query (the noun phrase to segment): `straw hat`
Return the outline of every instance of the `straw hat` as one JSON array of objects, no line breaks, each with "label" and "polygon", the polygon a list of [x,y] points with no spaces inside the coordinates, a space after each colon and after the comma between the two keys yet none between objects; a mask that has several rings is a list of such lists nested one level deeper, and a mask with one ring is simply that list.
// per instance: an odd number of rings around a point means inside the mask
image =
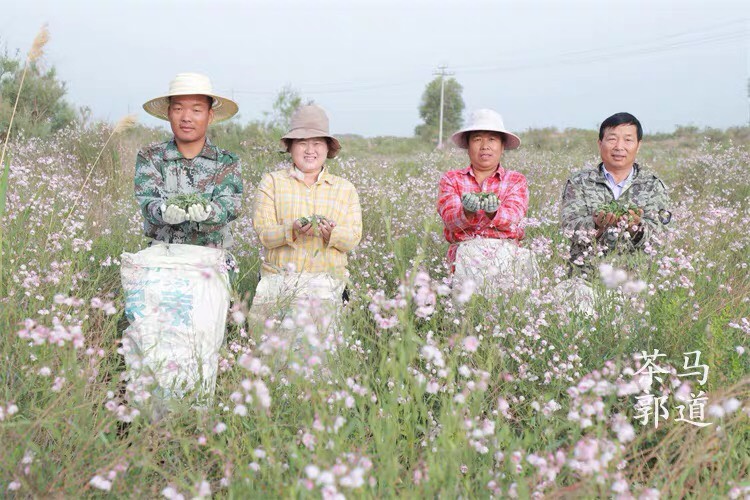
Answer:
[{"label": "straw hat", "polygon": [[170,82],[168,94],[150,100],[143,105],[143,109],[151,115],[164,120],[168,120],[169,97],[181,95],[205,95],[213,98],[214,122],[218,122],[229,119],[238,112],[238,105],[233,101],[227,98],[214,93],[210,79],[204,75],[196,73],[180,73]]},{"label": "straw hat", "polygon": [[451,138],[458,147],[464,149],[468,149],[468,136],[470,132],[477,131],[491,131],[501,133],[504,137],[504,149],[509,150],[515,149],[519,147],[521,142],[519,137],[505,129],[503,122],[502,116],[498,113],[490,109],[478,109],[471,114],[469,125],[453,134]]},{"label": "straw hat", "polygon": [[329,133],[329,119],[324,109],[320,106],[313,104],[301,106],[297,109],[292,116],[289,132],[281,138],[281,147],[288,152],[291,145],[291,139],[304,139],[316,137],[324,137],[329,139],[329,147],[327,158],[334,158],[341,148],[339,141]]}]

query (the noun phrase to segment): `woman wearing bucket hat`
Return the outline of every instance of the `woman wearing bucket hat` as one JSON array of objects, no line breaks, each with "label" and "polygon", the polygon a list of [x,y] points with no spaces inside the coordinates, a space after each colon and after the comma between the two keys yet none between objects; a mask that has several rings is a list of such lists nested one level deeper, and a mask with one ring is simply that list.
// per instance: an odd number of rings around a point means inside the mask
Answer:
[{"label": "woman wearing bucket hat", "polygon": [[[232,118],[239,110],[236,103],[215,93],[208,77],[195,73],[180,73],[170,83],[168,93],[150,100],[143,105],[144,110],[153,116],[170,122],[173,138],[168,141],[151,145],[138,152],[135,176],[135,194],[144,218],[144,232],[146,236],[159,241],[229,248],[233,242],[229,223],[238,217],[243,189],[240,164],[237,156],[212,144],[206,136],[208,124]],[[178,195],[196,194],[203,199],[184,208],[173,203]]]},{"label": "woman wearing bucket hat", "polygon": [[329,307],[316,307],[316,311],[330,320],[339,313],[347,275],[347,253],[359,243],[362,232],[361,209],[357,192],[350,182],[332,174],[325,168],[325,160],[336,156],[341,148],[339,141],[329,133],[329,118],[322,107],[313,104],[300,107],[293,114],[289,131],[281,140],[281,147],[291,155],[292,164],[289,168],[269,173],[263,177],[258,188],[253,220],[254,227],[265,250],[261,276],[251,310],[256,318],[265,320],[279,303],[288,298],[293,305],[315,306],[324,305]]},{"label": "woman wearing bucket hat", "polygon": [[528,188],[524,175],[518,172],[504,169],[500,162],[503,152],[520,147],[520,138],[505,128],[501,115],[491,109],[479,109],[472,114],[469,125],[453,134],[452,139],[457,146],[468,151],[470,165],[462,169],[446,172],[439,182],[438,212],[444,221],[444,234],[450,245],[447,258],[454,271],[454,282],[463,284],[471,279],[481,293],[528,286],[534,275],[533,260],[529,251],[519,247],[518,243],[524,236],[522,222],[528,207]]}]

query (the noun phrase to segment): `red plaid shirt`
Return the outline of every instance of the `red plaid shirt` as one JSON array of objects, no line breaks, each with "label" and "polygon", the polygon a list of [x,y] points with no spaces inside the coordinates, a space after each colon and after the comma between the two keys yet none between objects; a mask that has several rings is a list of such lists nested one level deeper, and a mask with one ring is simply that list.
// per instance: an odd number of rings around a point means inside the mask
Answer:
[{"label": "red plaid shirt", "polygon": [[[447,256],[448,263],[453,263],[455,259],[458,243],[477,237],[521,240],[524,236],[524,229],[519,225],[526,214],[528,206],[528,188],[525,176],[519,172],[506,170],[499,166],[496,172],[485,180],[481,187],[478,182],[470,165],[464,169],[445,172],[440,180],[437,209],[444,222],[444,234],[447,241],[451,243]],[[492,220],[481,210],[467,217],[461,202],[461,196],[468,192],[494,192],[498,197],[500,205]]]}]

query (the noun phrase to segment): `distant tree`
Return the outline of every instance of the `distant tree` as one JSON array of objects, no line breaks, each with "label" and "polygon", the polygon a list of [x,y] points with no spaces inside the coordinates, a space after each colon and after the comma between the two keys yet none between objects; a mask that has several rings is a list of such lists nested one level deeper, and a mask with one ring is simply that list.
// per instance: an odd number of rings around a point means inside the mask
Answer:
[{"label": "distant tree", "polygon": [[[284,131],[288,130],[292,116],[295,110],[303,104],[303,100],[299,92],[290,85],[285,85],[279,92],[273,104],[272,111],[263,113],[267,117],[266,126],[270,129],[277,131]],[[309,105],[314,101],[311,100],[304,103]]]},{"label": "distant tree", "polygon": [[[420,116],[424,122],[415,128],[415,135],[421,139],[437,143],[440,115],[441,78],[437,77],[426,86],[419,109]],[[465,107],[462,95],[462,86],[453,78],[446,78],[444,85],[443,133],[444,140],[461,127],[463,123],[462,113]]]},{"label": "distant tree", "polygon": [[[38,61],[30,64],[25,78],[11,134],[22,133],[27,136],[46,136],[74,122],[76,118],[76,111],[64,98],[66,91],[65,83],[58,79],[54,67],[46,68]],[[18,55],[12,57],[6,50],[0,57],[0,134],[5,137],[20,84],[23,67],[23,62]]]}]

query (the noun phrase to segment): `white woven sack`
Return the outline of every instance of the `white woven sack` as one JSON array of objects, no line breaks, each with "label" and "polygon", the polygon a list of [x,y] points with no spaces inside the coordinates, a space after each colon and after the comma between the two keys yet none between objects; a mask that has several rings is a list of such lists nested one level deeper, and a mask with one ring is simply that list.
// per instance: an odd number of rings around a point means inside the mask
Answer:
[{"label": "white woven sack", "polygon": [[263,276],[258,284],[250,311],[251,318],[259,322],[263,322],[270,317],[282,312],[282,316],[297,318],[301,312],[311,317],[311,321],[315,324],[318,335],[324,333],[330,325],[337,323],[342,310],[342,296],[345,286],[344,282],[326,273],[285,273],[281,274],[268,274]]},{"label": "white woven sack", "polygon": [[556,285],[552,290],[552,294],[557,302],[587,316],[592,317],[595,315],[595,304],[597,299],[597,295],[593,288],[585,281],[579,277],[574,278],[563,281]]},{"label": "white woven sack", "polygon": [[520,247],[512,241],[506,239],[484,238],[475,238],[460,243],[456,254],[455,269],[453,281],[457,284],[462,284],[469,280],[473,281],[476,286],[477,293],[488,294],[495,294],[505,290],[526,290],[539,280],[538,271],[534,257],[531,251]]},{"label": "white woven sack", "polygon": [[159,388],[150,395],[163,403],[174,398],[181,398],[189,391],[195,389],[199,404],[205,404],[213,395],[218,365],[219,350],[223,342],[230,299],[225,251],[221,249],[183,244],[156,244],[135,254],[123,253],[121,260],[121,275],[126,301],[126,315],[131,323],[123,335],[123,349],[131,383],[137,386],[149,382],[152,376]]}]

